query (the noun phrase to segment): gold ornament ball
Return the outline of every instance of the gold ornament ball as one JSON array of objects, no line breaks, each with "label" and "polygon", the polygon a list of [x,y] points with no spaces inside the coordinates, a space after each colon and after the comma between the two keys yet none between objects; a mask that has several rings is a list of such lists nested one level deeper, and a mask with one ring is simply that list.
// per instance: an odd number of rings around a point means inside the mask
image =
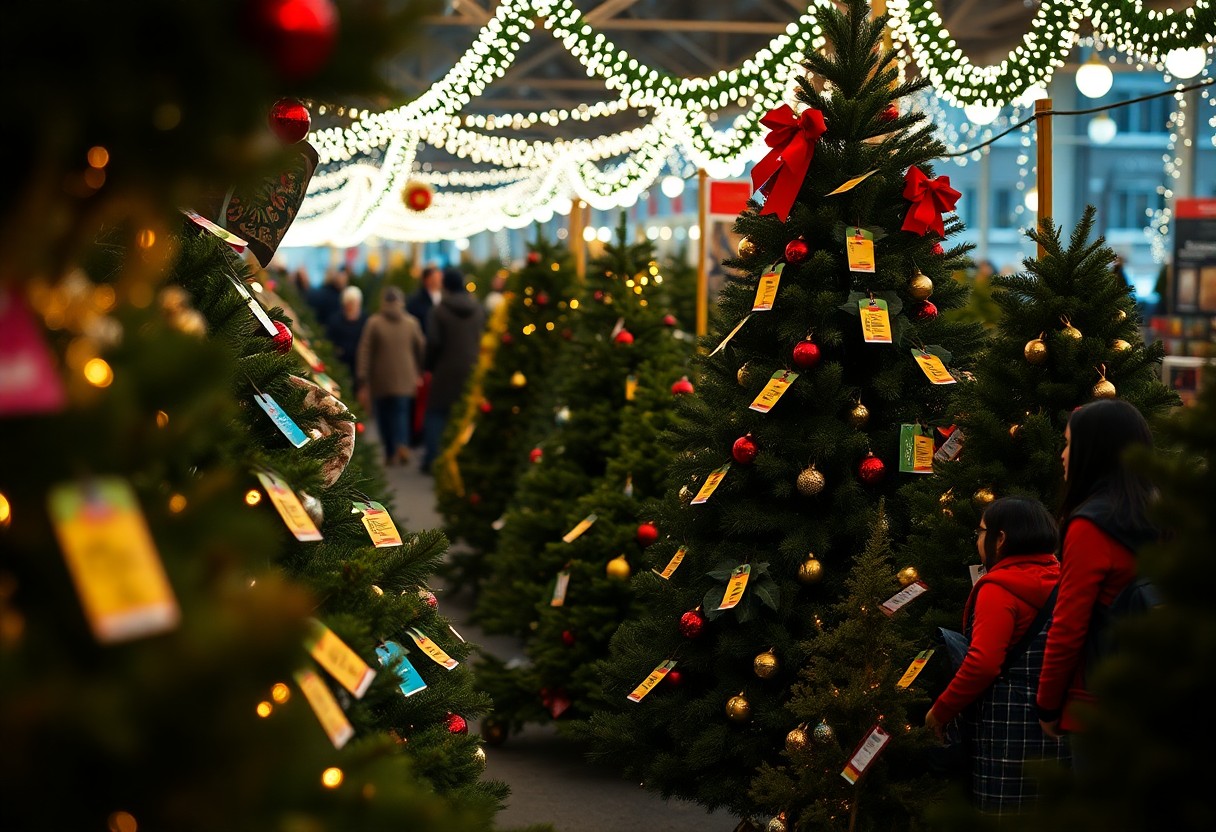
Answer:
[{"label": "gold ornament ball", "polygon": [[770,819],[766,825],[765,832],[788,832],[787,824],[783,813]]},{"label": "gold ornament ball", "polygon": [[803,470],[798,476],[797,481],[797,487],[800,493],[806,496],[814,496],[822,492],[827,482],[824,477],[813,465]]},{"label": "gold ornament ball", "polygon": [[1116,311],[1114,318],[1116,322],[1124,322],[1127,318],[1127,314],[1124,310],[1120,309]]},{"label": "gold ornament ball", "polygon": [[934,287],[932,280],[922,273],[918,271],[913,277],[908,285],[908,292],[911,297],[916,300],[921,301],[928,299],[932,294]]},{"label": "gold ornament ball", "polygon": [[1131,349],[1131,344],[1125,340],[1121,339],[1115,339],[1111,345],[1111,348],[1116,352],[1125,352]]},{"label": "gold ornament ball", "polygon": [[818,583],[822,578],[823,573],[822,564],[815,557],[811,556],[798,567],[797,580],[801,583],[807,585]]},{"label": "gold ornament ball", "polygon": [[848,417],[850,425],[856,429],[860,429],[868,423],[869,415],[869,411],[862,403],[858,402],[850,411]]},{"label": "gold ornament ball", "polygon": [[693,491],[686,485],[680,487],[679,496],[682,503],[690,503],[691,499],[695,496]]},{"label": "gold ornament ball", "polygon": [[813,736],[815,740],[824,743],[831,741],[834,736],[834,731],[831,726],[824,721],[820,721],[815,727],[813,731]]},{"label": "gold ornament ball", "polygon": [[521,371],[515,371],[512,375],[510,381],[511,385],[516,388],[521,388],[527,386],[527,378]]},{"label": "gold ornament ball", "polygon": [[790,731],[787,735],[785,741],[785,748],[788,753],[793,754],[804,750],[810,745],[810,736],[803,726],[799,726]]},{"label": "gold ornament ball", "polygon": [[754,674],[761,679],[768,679],[774,676],[779,670],[779,661],[776,655],[771,651],[765,651],[755,657],[753,664]]},{"label": "gold ornament ball", "polygon": [[479,747],[474,750],[474,758],[479,766],[483,771],[486,766],[486,754],[483,748]]},{"label": "gold ornament ball", "polygon": [[1066,324],[1062,331],[1065,336],[1075,340],[1081,340],[1083,336],[1080,330],[1070,324]]},{"label": "gold ornament ball", "polygon": [[1041,339],[1036,338],[1028,342],[1024,348],[1024,356],[1027,362],[1033,365],[1041,365],[1048,359],[1048,351],[1045,342]]},{"label": "gold ornament ball", "polygon": [[624,581],[628,580],[631,575],[631,569],[628,562],[623,555],[618,555],[617,557],[609,561],[606,567],[606,572],[608,577],[615,580]]},{"label": "gold ornament ball", "polygon": [[742,386],[746,386],[749,380],[749,373],[748,364],[746,363],[740,367],[737,372],[736,377],[738,384]]},{"label": "gold ornament ball", "polygon": [[728,718],[733,721],[738,722],[745,722],[750,720],[751,716],[751,711],[750,704],[742,692],[730,698],[726,704],[725,711]]},{"label": "gold ornament ball", "polygon": [[995,499],[994,493],[989,489],[985,487],[977,490],[973,496],[973,501],[977,507],[983,508],[992,503]]},{"label": "gold ornament ball", "polygon": [[1095,398],[1102,399],[1114,399],[1117,395],[1117,391],[1115,385],[1103,377],[1099,382],[1095,384],[1092,391]]},{"label": "gold ornament ball", "polygon": [[740,257],[746,258],[754,255],[758,252],[758,247],[754,241],[749,237],[745,236],[739,242],[737,250]]},{"label": "gold ornament ball", "polygon": [[917,570],[914,566],[907,566],[899,571],[896,575],[901,586],[906,587],[913,583],[919,579],[919,574]]}]

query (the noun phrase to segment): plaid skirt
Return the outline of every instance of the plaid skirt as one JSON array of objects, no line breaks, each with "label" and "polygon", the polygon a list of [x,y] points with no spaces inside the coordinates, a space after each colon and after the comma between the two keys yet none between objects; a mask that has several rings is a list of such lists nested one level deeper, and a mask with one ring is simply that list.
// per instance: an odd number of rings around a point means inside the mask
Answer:
[{"label": "plaid skirt", "polygon": [[1053,739],[1044,734],[1039,725],[1034,705],[1049,623],[1021,658],[1003,672],[984,695],[966,711],[965,719],[971,764],[972,793],[977,806],[982,812],[998,815],[1016,814],[1032,805],[1038,797],[1036,785],[1022,770],[1027,761],[1054,760],[1067,765],[1071,760],[1067,741]]}]

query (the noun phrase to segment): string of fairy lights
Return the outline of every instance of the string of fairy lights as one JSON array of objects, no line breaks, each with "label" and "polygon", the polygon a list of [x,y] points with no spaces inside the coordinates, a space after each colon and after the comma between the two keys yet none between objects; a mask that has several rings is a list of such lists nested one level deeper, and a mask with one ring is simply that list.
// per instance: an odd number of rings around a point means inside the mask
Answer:
[{"label": "string of fairy lights", "polygon": [[[573,198],[604,210],[631,205],[652,186],[673,159],[716,178],[739,177],[764,151],[761,117],[779,103],[791,103],[802,56],[824,46],[818,15],[832,0],[811,0],[804,13],[741,65],[701,78],[682,78],[641,62],[594,29],[571,0],[503,0],[463,55],[444,76],[410,104],[380,113],[348,109],[352,124],[312,133],[322,166],[284,245],[357,245],[369,236],[400,241],[454,239],[485,231],[518,228],[568,212]],[[929,78],[933,91],[915,103],[943,128],[941,137],[951,152],[963,151],[1023,116],[1078,45],[1101,53],[1109,61],[1156,67],[1168,79],[1185,79],[1206,71],[1207,49],[1216,31],[1216,0],[1196,0],[1184,10],[1146,10],[1139,0],[1041,0],[1027,35],[1001,61],[988,65],[971,64],[937,14],[933,0],[888,0],[892,40],[900,49],[902,70]],[[466,115],[463,110],[506,72],[535,33],[552,37],[614,96],[611,100],[532,112]],[[569,121],[590,122],[629,111],[645,120],[639,128],[589,139],[542,141],[515,138],[512,133],[542,124],[556,126]],[[422,146],[431,146],[468,167],[439,174],[415,165]],[[399,196],[408,182],[426,182],[437,190],[430,208],[411,212]],[[1078,74],[1103,80],[1110,66],[1091,58]],[[1168,212],[1152,217],[1154,238],[1168,227]],[[1028,149],[1018,156],[1022,181],[1031,173]],[[1176,133],[1184,119],[1181,96],[1171,129]],[[738,112],[723,129],[719,116],[728,108]],[[1179,164],[1171,146],[1166,175]],[[951,112],[959,107],[967,117],[961,125]],[[966,165],[966,153],[953,160]]]}]

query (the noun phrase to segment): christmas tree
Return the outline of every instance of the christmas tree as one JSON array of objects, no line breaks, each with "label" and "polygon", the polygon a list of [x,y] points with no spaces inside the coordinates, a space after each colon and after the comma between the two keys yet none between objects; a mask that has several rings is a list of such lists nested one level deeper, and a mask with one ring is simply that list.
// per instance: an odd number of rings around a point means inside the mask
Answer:
[{"label": "christmas tree", "polygon": [[[682,564],[667,581],[643,569],[633,583],[641,612],[615,634],[603,686],[611,706],[591,723],[599,754],[619,762],[648,788],[754,818],[772,807],[750,795],[754,776],[763,763],[779,766],[786,736],[806,718],[791,706],[791,690],[820,628],[845,635],[862,626],[851,620],[868,614],[840,601],[850,593],[847,581],[871,531],[879,499],[894,494],[905,478],[895,470],[912,428],[943,417],[947,389],[965,369],[982,336],[978,327],[948,323],[937,313],[962,304],[966,290],[948,277],[964,249],[943,250],[942,241],[961,227],[949,214],[957,196],[945,178],[933,179],[929,161],[944,152],[920,113],[900,111],[897,102],[925,85],[920,81],[898,84],[894,53],[881,47],[884,20],[869,20],[866,4],[853,0],[843,12],[825,8],[820,19],[828,47],[809,56],[797,96],[806,108],[799,116],[782,107],[766,116],[771,150],[752,178],[768,192],[763,209],[749,208],[735,225],[746,236],[718,304],[717,319],[687,420],[674,437],[673,487],[655,523],[686,550]],[[838,664],[840,689],[870,692],[872,706],[859,701],[831,726],[839,743],[822,763],[843,770],[853,747],[867,738],[890,691],[873,685],[876,671],[859,655]],[[907,825],[906,808],[878,801],[862,811],[863,828]],[[827,795],[800,795],[787,805],[820,819],[836,801]],[[909,748],[902,725],[867,776],[872,777]],[[907,523],[904,506],[888,498],[889,520],[895,540]],[[650,687],[673,661],[682,683]],[[646,566],[662,569],[670,550],[659,550]],[[858,585],[874,582],[873,565]],[[911,657],[874,657],[898,663]],[[904,599],[923,589],[913,584]]]},{"label": "christmas tree", "polygon": [[494,549],[498,536],[496,522],[503,516],[520,474],[530,464],[529,455],[535,440],[557,416],[551,411],[537,412],[542,404],[551,401],[549,390],[557,376],[548,371],[571,332],[567,321],[574,276],[568,251],[538,239],[531,247],[524,266],[508,280],[505,320],[492,361],[477,384],[471,384],[460,411],[470,414],[468,420],[453,420],[445,437],[446,450],[435,469],[438,505],[450,537],[465,544],[445,571],[453,590],[481,584],[484,554]]},{"label": "christmas tree", "polygon": [[1089,207],[1067,241],[1050,219],[1028,235],[1043,247],[1044,256],[1026,260],[1024,274],[993,277],[993,298],[1001,311],[996,333],[976,363],[973,383],[958,385],[949,423],[936,425],[940,430],[954,431],[932,475],[906,487],[915,523],[902,555],[934,590],[932,608],[940,612],[938,623],[955,628],[971,582],[966,565],[977,562],[973,534],[985,506],[997,497],[1016,494],[1032,496],[1054,508],[1063,476],[1060,458],[1064,429],[1072,410],[1098,397],[1121,397],[1150,417],[1178,403],[1177,396],[1159,381],[1162,344],[1143,344],[1130,288],[1110,270],[1116,256],[1102,238],[1091,239],[1096,211]]}]

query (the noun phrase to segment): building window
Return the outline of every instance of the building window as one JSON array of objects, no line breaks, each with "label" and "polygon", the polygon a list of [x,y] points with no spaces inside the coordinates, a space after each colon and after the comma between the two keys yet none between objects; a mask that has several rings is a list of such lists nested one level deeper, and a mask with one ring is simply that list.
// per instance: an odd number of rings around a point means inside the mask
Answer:
[{"label": "building window", "polygon": [[993,205],[992,224],[994,228],[1016,228],[1016,218],[1014,214],[1014,208],[1016,204],[1013,190],[1008,188],[996,188],[993,194]]},{"label": "building window", "polygon": [[[1119,133],[1125,134],[1168,133],[1168,122],[1173,104],[1173,98],[1166,96],[1114,109],[1109,114],[1115,120]],[[1112,93],[1111,97],[1115,102],[1126,101],[1156,90],[1117,90]]]},{"label": "building window", "polygon": [[1107,202],[1107,227],[1113,229],[1137,229],[1147,227],[1149,220],[1149,211],[1164,207],[1163,195],[1157,193],[1154,186],[1144,186],[1113,189],[1109,192]]}]

